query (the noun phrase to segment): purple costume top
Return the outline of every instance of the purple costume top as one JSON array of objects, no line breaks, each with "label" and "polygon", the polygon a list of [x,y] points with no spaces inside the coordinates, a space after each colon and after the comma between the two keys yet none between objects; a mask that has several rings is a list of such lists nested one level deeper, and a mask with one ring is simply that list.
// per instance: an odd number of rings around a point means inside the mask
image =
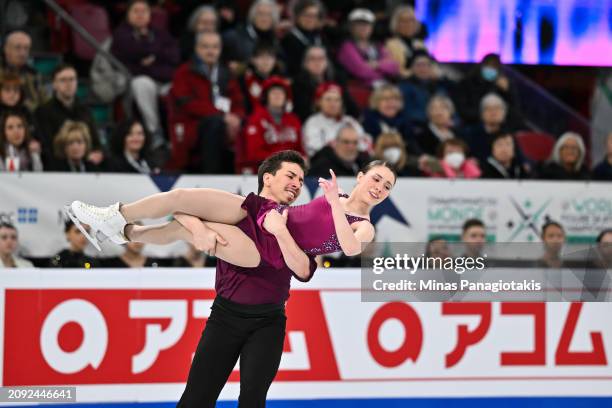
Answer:
[{"label": "purple costume top", "polygon": [[[217,294],[236,303],[251,304],[283,303],[289,296],[290,281],[292,275],[303,282],[311,279],[316,268],[315,255],[326,254],[341,250],[335,231],[331,207],[324,197],[319,197],[307,204],[288,208],[251,192],[245,199],[241,207],[247,211],[247,216],[237,226],[253,240],[261,256],[261,263],[255,268],[241,268],[218,259],[216,277],[216,288]],[[310,260],[310,276],[305,280],[301,279],[290,270],[285,263],[276,238],[265,230],[262,225],[266,214],[272,210],[285,210],[289,210],[287,228],[299,247],[306,252]],[[366,219],[346,214],[350,224]]]},{"label": "purple costume top", "polygon": [[[261,262],[256,268],[245,268],[233,265],[219,259],[217,260],[215,290],[219,296],[237,303],[250,305],[273,304],[283,304],[289,297],[290,282],[293,275],[300,281],[309,281],[312,277],[317,266],[313,255],[308,255],[310,262],[310,276],[304,280],[293,273],[287,266],[282,258],[282,254],[276,238],[262,229],[257,224],[257,215],[264,209],[268,210],[277,204],[272,201],[251,193],[244,201],[242,206],[247,212],[247,216],[236,225],[250,238],[254,241],[261,255]],[[267,260],[272,259],[278,261],[273,264]],[[280,264],[277,257],[280,253]]]},{"label": "purple costume top", "polygon": [[[306,253],[312,255],[322,255],[342,251],[341,247],[335,231],[335,227],[331,207],[324,196],[321,196],[304,205],[296,206],[291,207],[274,203],[272,206],[264,206],[257,217],[257,223],[263,230],[263,223],[266,215],[271,209],[275,209],[280,212],[288,210],[287,228],[298,246]],[[368,219],[347,214],[346,217],[350,224]]]}]

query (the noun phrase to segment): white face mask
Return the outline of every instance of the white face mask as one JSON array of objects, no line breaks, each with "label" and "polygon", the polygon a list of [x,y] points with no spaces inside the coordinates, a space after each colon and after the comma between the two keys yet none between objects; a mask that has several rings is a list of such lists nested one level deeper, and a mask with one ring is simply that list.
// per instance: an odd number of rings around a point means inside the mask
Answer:
[{"label": "white face mask", "polygon": [[383,156],[385,160],[394,165],[400,160],[401,156],[401,148],[399,147],[389,147],[391,148],[386,148],[383,152]]},{"label": "white face mask", "polygon": [[454,168],[458,168],[462,165],[465,160],[465,156],[463,153],[459,152],[453,152],[448,154],[447,154],[444,159],[450,166]]}]

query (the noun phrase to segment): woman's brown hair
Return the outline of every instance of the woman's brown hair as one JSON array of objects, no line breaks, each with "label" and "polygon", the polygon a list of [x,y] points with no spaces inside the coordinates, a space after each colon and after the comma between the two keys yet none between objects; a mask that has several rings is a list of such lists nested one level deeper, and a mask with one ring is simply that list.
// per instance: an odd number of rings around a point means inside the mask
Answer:
[{"label": "woman's brown hair", "polygon": [[16,117],[20,119],[24,128],[25,136],[22,145],[27,147],[31,139],[31,137],[27,120],[22,114],[16,111],[8,111],[4,113],[0,119],[0,156],[5,158],[6,152],[6,146],[7,140],[5,132],[6,124],[9,118]]}]

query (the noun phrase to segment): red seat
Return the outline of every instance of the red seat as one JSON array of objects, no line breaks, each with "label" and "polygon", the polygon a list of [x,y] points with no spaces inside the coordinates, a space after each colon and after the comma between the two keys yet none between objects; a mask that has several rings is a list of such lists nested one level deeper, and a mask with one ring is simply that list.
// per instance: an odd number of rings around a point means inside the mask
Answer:
[{"label": "red seat", "polygon": [[155,29],[163,31],[167,31],[168,27],[168,12],[164,8],[158,7],[153,7],[151,10],[151,27],[155,28]]},{"label": "red seat", "polygon": [[[47,7],[47,11],[46,15],[47,19],[47,26],[49,29],[49,40],[51,48],[51,51],[63,54],[67,54],[70,50],[72,45],[71,36],[71,29],[59,16],[53,9]],[[86,2],[86,0],[56,0],[57,4],[64,9],[69,9],[75,5]]]},{"label": "red seat", "polygon": [[[107,39],[111,34],[109,19],[107,12],[104,8],[93,4],[84,3],[72,5],[69,10],[72,17],[79,23],[100,43]],[[80,34],[73,29],[71,34],[74,54],[79,58],[88,61],[92,61],[96,54],[96,50],[88,44]]]},{"label": "red seat", "polygon": [[369,107],[369,100],[371,92],[371,88],[363,83],[352,81],[347,82],[347,88],[348,92],[352,97],[361,111]]},{"label": "red seat", "polygon": [[554,137],[549,134],[545,133],[526,131],[521,131],[516,135],[519,146],[527,158],[536,161],[544,161],[549,159],[553,150],[556,141]]}]

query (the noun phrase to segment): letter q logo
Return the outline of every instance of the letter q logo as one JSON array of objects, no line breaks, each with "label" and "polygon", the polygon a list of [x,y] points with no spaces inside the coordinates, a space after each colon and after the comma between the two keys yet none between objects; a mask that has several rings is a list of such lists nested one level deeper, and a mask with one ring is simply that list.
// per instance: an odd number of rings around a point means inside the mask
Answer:
[{"label": "letter q logo", "polygon": [[[97,307],[90,302],[80,299],[73,299],[58,304],[48,315],[43,324],[40,337],[40,344],[43,357],[52,368],[63,374],[72,374],[80,371],[90,365],[95,369],[99,366],[106,352],[108,341],[108,330],[104,317]],[[69,322],[75,322],[80,326],[83,332],[83,338],[81,344],[76,350],[69,352],[64,351],[59,344],[59,332]]]}]

